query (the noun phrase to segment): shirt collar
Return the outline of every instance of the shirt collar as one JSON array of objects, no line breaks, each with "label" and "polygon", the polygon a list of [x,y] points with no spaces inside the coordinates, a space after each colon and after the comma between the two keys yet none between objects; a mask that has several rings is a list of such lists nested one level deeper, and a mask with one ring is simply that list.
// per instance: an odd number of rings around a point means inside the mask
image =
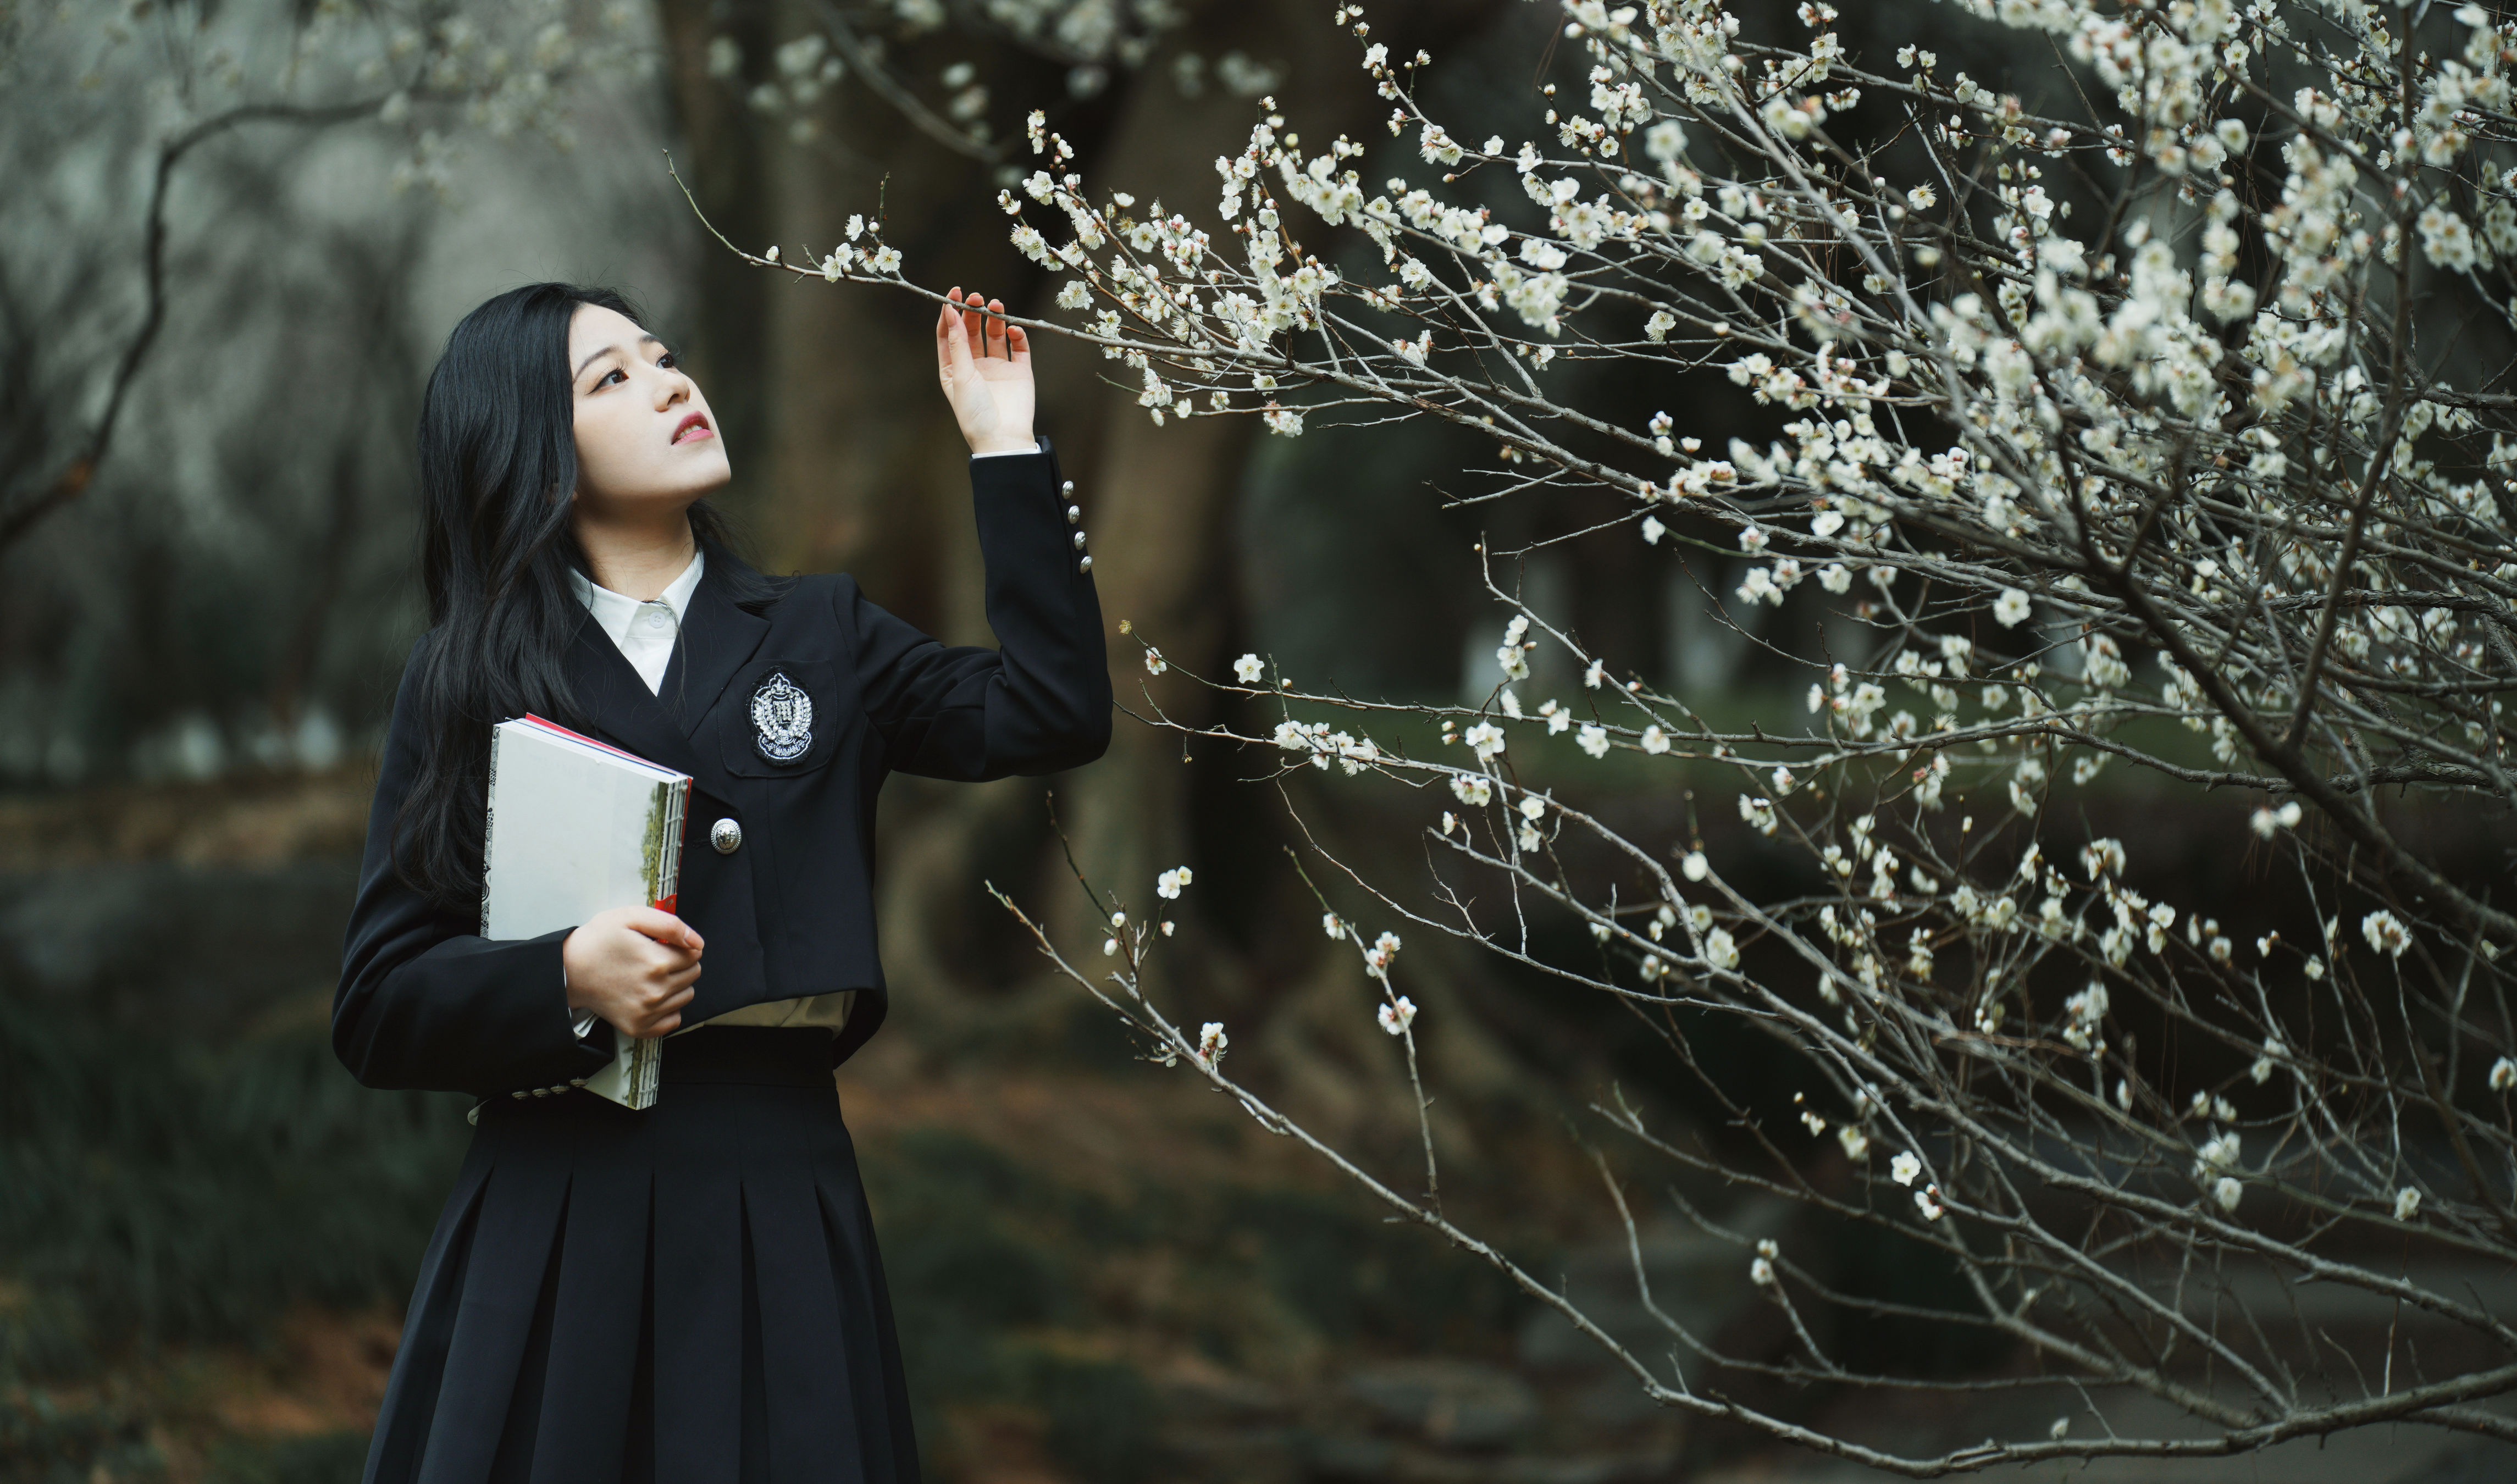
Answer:
[{"label": "shirt collar", "polygon": [[[632,622],[645,605],[634,599],[592,582],[582,572],[571,567],[569,574],[572,587],[605,632],[619,642],[630,633]],[[654,601],[667,607],[678,626],[687,615],[691,599],[704,574],[704,551],[695,547],[694,556],[686,568]]]}]

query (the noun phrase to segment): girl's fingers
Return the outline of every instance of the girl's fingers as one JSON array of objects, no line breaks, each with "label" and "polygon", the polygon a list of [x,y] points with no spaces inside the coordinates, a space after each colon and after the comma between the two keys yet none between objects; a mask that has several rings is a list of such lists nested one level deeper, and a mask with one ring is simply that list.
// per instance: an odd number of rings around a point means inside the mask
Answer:
[{"label": "girl's fingers", "polygon": [[989,318],[979,295],[974,292],[964,299],[963,324],[967,339],[967,349],[974,359],[984,358],[988,354],[986,344]]},{"label": "girl's fingers", "polygon": [[[949,371],[968,360],[992,359],[1027,363],[1030,356],[1029,336],[1023,328],[1012,325],[1004,318],[1004,305],[1001,299],[984,299],[975,292],[964,296],[958,287],[948,292],[947,302],[938,309],[939,369]],[[953,333],[957,320],[960,334]]]},{"label": "girl's fingers", "polygon": [[694,951],[702,946],[701,936],[677,915],[650,908],[628,910],[621,920],[621,925],[653,942],[669,947],[685,947]]},{"label": "girl's fingers", "polygon": [[651,1019],[658,1016],[678,1012],[695,997],[695,989],[685,980],[660,992],[640,996],[636,1003],[636,1013]]},{"label": "girl's fingers", "polygon": [[939,347],[944,353],[943,369],[957,378],[971,368],[973,354],[963,322],[965,318],[960,308],[960,293],[957,287],[949,296],[939,320]]}]

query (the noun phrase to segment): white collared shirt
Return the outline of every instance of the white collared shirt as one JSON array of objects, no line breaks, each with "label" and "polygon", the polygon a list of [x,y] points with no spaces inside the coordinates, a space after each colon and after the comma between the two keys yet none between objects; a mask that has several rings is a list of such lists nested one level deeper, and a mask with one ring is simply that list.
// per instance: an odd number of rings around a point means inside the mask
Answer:
[{"label": "white collared shirt", "polygon": [[572,569],[569,576],[576,594],[654,694],[659,692],[690,604],[704,573],[704,552],[697,549],[686,568],[657,598],[644,603],[594,583],[583,573]]}]

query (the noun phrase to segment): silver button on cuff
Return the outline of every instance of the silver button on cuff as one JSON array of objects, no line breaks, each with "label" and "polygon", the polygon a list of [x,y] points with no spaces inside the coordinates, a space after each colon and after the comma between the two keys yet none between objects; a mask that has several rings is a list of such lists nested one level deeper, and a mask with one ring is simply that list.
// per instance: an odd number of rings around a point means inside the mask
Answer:
[{"label": "silver button on cuff", "polygon": [[720,854],[731,855],[740,847],[743,837],[743,831],[739,822],[731,818],[720,818],[711,827],[709,837],[712,847]]},{"label": "silver button on cuff", "polygon": [[1071,494],[1075,488],[1073,480],[1067,480],[1062,482],[1061,487],[1061,493]]},{"label": "silver button on cuff", "polygon": [[1077,565],[1077,571],[1081,573],[1088,573],[1093,566],[1093,559],[1088,555],[1081,558]]}]

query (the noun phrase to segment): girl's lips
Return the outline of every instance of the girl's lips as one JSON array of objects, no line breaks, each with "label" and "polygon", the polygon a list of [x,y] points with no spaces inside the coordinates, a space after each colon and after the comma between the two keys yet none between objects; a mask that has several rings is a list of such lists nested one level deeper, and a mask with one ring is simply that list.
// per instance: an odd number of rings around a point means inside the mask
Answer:
[{"label": "girl's lips", "polygon": [[714,437],[712,432],[704,423],[693,422],[677,432],[672,442],[676,445],[687,442]]}]

